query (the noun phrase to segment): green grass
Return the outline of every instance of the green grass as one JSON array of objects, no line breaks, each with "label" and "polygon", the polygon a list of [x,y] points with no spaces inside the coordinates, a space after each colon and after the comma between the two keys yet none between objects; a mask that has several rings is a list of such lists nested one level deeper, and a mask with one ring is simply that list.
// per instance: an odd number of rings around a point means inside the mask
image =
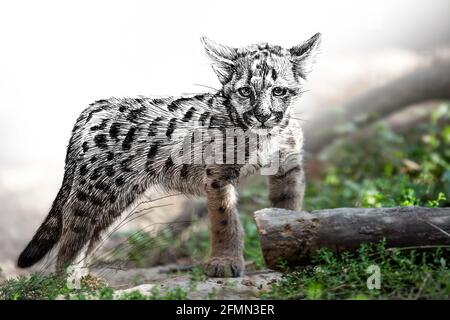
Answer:
[{"label": "green grass", "polygon": [[85,277],[82,281],[80,289],[75,289],[68,286],[66,281],[59,278],[53,274],[45,275],[35,273],[27,277],[21,276],[7,280],[0,285],[0,300],[53,300],[59,298],[66,298],[83,300],[95,298],[100,299],[105,299],[112,295],[112,289],[108,287],[98,279],[90,276]]},{"label": "green grass", "polygon": [[149,294],[144,294],[137,290],[125,293],[124,293],[117,299],[122,300],[185,300],[187,297],[187,292],[179,287],[171,288],[162,292],[158,287],[154,287],[147,293]]},{"label": "green grass", "polygon": [[[47,275],[41,275],[35,273],[28,277],[21,276],[17,278],[10,279],[1,284],[0,289],[0,300],[49,300],[60,299],[83,300],[110,300],[114,299],[123,300],[181,300],[187,298],[188,291],[178,287],[162,290],[157,287],[153,287],[147,294],[135,290],[130,292],[123,293],[119,296],[114,296],[114,289],[106,285],[98,279],[90,276],[83,278],[80,289],[72,288],[68,286],[65,280],[62,280],[53,274]],[[195,290],[195,285],[199,279],[193,283],[191,290]]]},{"label": "green grass", "polygon": [[[357,253],[351,254],[347,252],[338,256],[325,249],[320,250],[315,257],[314,266],[307,267],[297,271],[288,271],[280,282],[273,285],[269,291],[262,297],[276,299],[427,299],[450,299],[450,273],[449,266],[450,248],[439,248],[422,252],[415,250],[385,249],[384,242],[380,244],[362,245]],[[368,277],[374,274],[373,265],[380,270],[380,287],[369,289],[367,285]]]},{"label": "green grass", "polygon": [[319,158],[322,167],[326,168],[321,179],[309,181],[305,199],[305,206],[307,210],[338,207],[384,207],[417,205],[430,206],[450,206],[450,124],[450,113],[448,104],[443,104],[441,108],[432,114],[429,122],[421,124],[409,131],[401,135],[395,133],[390,130],[381,122],[376,124],[374,134],[360,143],[354,143],[345,139],[339,140],[320,154]]}]

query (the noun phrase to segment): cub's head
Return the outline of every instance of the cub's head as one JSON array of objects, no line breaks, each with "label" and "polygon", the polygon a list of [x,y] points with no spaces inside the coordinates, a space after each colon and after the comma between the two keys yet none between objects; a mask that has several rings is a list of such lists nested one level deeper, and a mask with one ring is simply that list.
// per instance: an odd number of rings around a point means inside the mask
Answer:
[{"label": "cub's head", "polygon": [[322,36],[318,33],[308,40],[301,44],[288,49],[277,46],[262,44],[253,45],[241,48],[234,48],[218,44],[206,38],[202,38],[206,51],[213,61],[213,67],[223,87],[223,93],[230,103],[229,107],[233,109],[242,122],[249,128],[271,128],[280,124],[289,117],[290,107],[295,99],[301,95],[303,82],[310,71]]}]

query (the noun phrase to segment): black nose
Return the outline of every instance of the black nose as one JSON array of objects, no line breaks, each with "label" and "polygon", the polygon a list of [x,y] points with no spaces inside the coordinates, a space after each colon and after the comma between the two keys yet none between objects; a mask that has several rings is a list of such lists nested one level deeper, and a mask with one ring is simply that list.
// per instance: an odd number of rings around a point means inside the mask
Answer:
[{"label": "black nose", "polygon": [[255,116],[258,121],[262,124],[264,124],[271,116],[271,114],[269,113],[263,113],[255,112]]}]

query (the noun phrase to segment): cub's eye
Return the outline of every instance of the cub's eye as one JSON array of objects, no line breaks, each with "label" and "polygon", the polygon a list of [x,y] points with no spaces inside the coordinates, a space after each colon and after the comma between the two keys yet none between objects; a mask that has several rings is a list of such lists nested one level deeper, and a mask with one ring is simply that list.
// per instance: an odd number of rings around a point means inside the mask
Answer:
[{"label": "cub's eye", "polygon": [[286,94],[287,90],[286,88],[280,87],[274,87],[272,91],[272,94],[275,96],[282,96]]},{"label": "cub's eye", "polygon": [[242,97],[246,97],[246,98],[251,96],[252,95],[252,91],[250,87],[242,87],[237,90],[238,94],[242,96]]}]

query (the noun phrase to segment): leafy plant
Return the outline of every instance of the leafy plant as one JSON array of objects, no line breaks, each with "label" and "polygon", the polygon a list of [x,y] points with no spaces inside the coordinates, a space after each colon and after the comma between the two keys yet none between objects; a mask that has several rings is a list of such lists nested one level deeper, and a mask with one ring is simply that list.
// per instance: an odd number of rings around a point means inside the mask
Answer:
[{"label": "leafy plant", "polygon": [[0,300],[52,300],[61,297],[75,299],[102,298],[112,298],[112,289],[108,287],[100,280],[91,276],[86,276],[81,279],[81,288],[77,289],[69,287],[64,279],[53,274],[43,275],[34,273],[27,277],[23,276],[9,279],[0,284]]},{"label": "leafy plant", "polygon": [[[439,248],[429,251],[386,249],[384,243],[378,244],[363,244],[356,254],[344,253],[340,255],[334,255],[331,251],[324,249],[318,251],[315,257],[315,267],[308,267],[286,274],[281,281],[273,285],[264,298],[281,299],[419,299],[448,299],[450,295],[450,273],[449,266],[450,248]],[[381,272],[380,289],[369,289],[367,284],[369,266],[377,266]]]}]

